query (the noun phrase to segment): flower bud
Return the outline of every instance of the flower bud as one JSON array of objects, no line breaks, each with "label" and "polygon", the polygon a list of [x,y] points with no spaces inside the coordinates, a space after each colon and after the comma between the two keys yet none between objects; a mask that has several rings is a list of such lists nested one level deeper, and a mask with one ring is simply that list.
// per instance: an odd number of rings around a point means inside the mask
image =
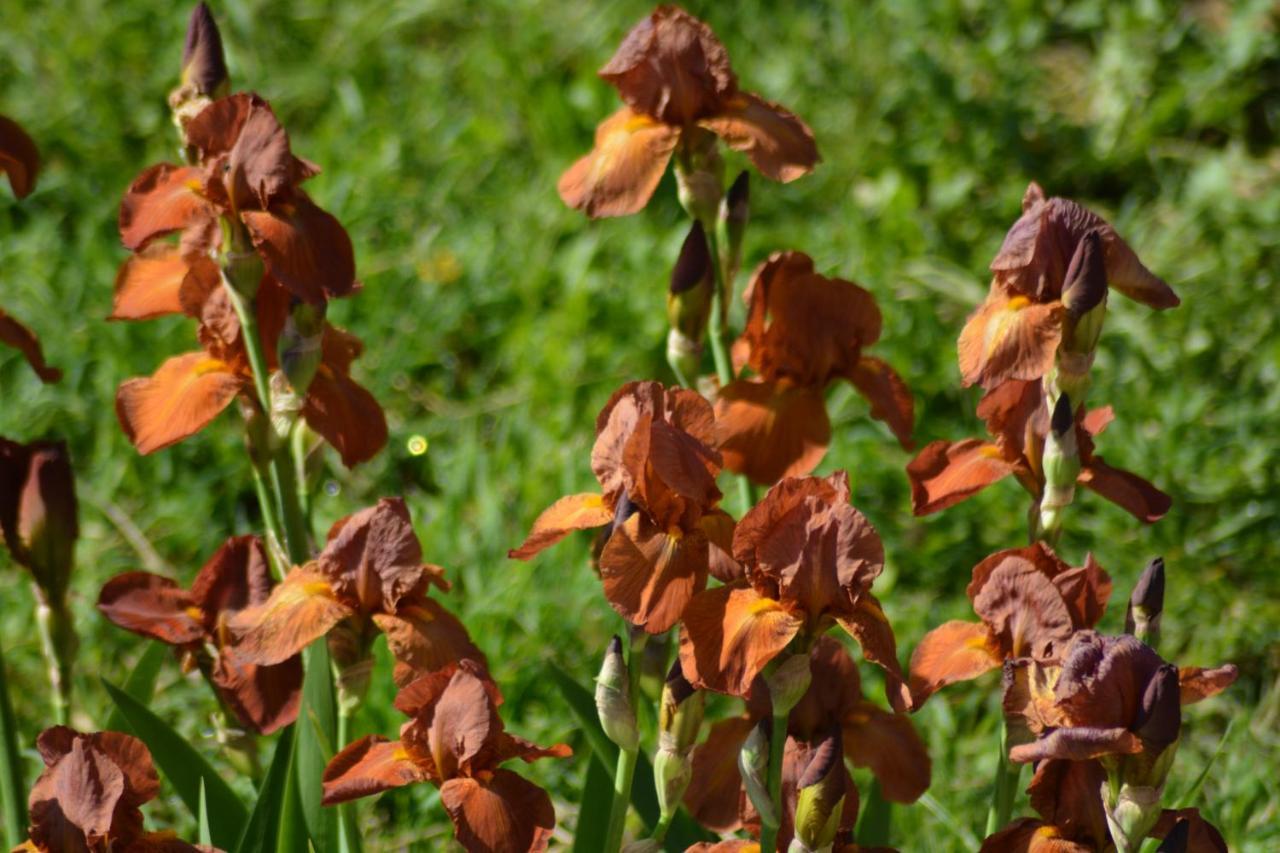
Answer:
[{"label": "flower bud", "polygon": [[738,765],[745,789],[749,799],[761,817],[762,822],[777,825],[780,817],[776,814],[768,788],[768,777],[770,753],[769,736],[771,721],[766,716],[754,727],[744,743],[739,754]]},{"label": "flower bud", "polygon": [[663,687],[659,712],[659,741],[662,748],[688,755],[696,743],[703,717],[705,702],[703,693],[699,691],[684,677],[679,659],[670,668]]},{"label": "flower bud", "polygon": [[703,129],[696,129],[682,135],[681,147],[675,162],[678,197],[682,206],[691,217],[707,227],[714,227],[723,191],[723,161],[720,155],[715,135]]},{"label": "flower bud", "polygon": [[1105,248],[1102,243],[1100,230],[1095,228],[1087,232],[1079,242],[1069,264],[1064,280],[1062,300],[1070,316],[1080,318],[1105,301],[1107,294],[1107,276],[1105,266]]},{"label": "flower bud", "polygon": [[684,241],[670,279],[667,304],[668,318],[672,329],[677,330],[685,337],[700,344],[709,318],[713,293],[712,261],[703,225],[695,219]]},{"label": "flower bud", "polygon": [[225,96],[230,88],[221,37],[215,21],[206,4],[201,2],[192,10],[184,43],[180,84],[169,94],[169,103],[174,115],[174,122],[185,135],[185,125],[215,99]]},{"label": "flower bud", "polygon": [[321,363],[324,325],[324,306],[307,303],[295,298],[277,344],[277,354],[281,369],[296,395],[305,395]]},{"label": "flower bud", "polygon": [[773,668],[767,668],[763,677],[769,690],[773,716],[787,716],[807,691],[811,682],[810,654],[794,654],[779,662]]},{"label": "flower bud", "polygon": [[1134,588],[1129,600],[1125,620],[1125,631],[1141,640],[1148,645],[1154,647],[1158,644],[1165,585],[1165,566],[1162,558],[1156,557],[1151,561],[1143,572]]},{"label": "flower bud", "polygon": [[807,852],[827,849],[833,843],[839,830],[846,790],[845,779],[842,769],[843,756],[840,732],[836,727],[821,741],[811,757],[797,784],[797,800],[795,814],[795,835]]},{"label": "flower bud", "polygon": [[[1142,700],[1138,723],[1134,730],[1143,741],[1144,752],[1159,753],[1177,740],[1180,732],[1181,718],[1180,686],[1177,666],[1165,663],[1147,684]],[[1155,780],[1144,780],[1155,784]]]},{"label": "flower bud", "polygon": [[1051,420],[1051,429],[1046,439],[1041,463],[1044,476],[1044,488],[1040,503],[1040,527],[1043,534],[1052,537],[1061,529],[1063,511],[1073,500],[1076,480],[1080,471],[1080,462],[1074,425],[1074,412],[1069,394],[1061,393],[1055,405]]},{"label": "flower bud", "polygon": [[287,440],[294,425],[298,420],[305,402],[304,396],[296,392],[282,371],[274,371],[270,378],[270,403],[271,407],[270,424],[276,445]]},{"label": "flower bud", "polygon": [[1150,787],[1121,784],[1114,794],[1110,784],[1102,786],[1106,819],[1117,849],[1125,851],[1137,851],[1160,816],[1160,791]]},{"label": "flower bud", "polygon": [[744,170],[735,179],[721,204],[719,218],[722,231],[721,246],[721,261],[726,281],[733,282],[740,268],[744,237],[749,218],[749,173]]},{"label": "flower bud", "polygon": [[6,543],[15,561],[29,570],[42,593],[55,608],[62,605],[73,564],[74,547],[78,532],[78,510],[73,475],[64,441],[50,441],[23,445],[0,438],[0,523]]},{"label": "flower bud", "polygon": [[610,641],[601,670],[597,678],[595,698],[599,720],[607,736],[622,749],[632,751],[637,750],[639,738],[630,692],[628,668],[623,656],[621,640],[616,634]]},{"label": "flower bud", "polygon": [[691,780],[692,774],[692,766],[689,756],[666,748],[659,748],[655,754],[653,768],[655,785],[661,816],[665,818],[673,815],[679,806]]}]

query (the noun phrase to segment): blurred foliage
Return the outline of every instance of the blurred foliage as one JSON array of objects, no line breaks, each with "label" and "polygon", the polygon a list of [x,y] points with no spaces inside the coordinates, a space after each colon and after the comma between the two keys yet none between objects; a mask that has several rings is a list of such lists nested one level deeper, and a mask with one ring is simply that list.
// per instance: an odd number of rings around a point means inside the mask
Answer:
[{"label": "blurred foliage", "polygon": [[[1063,555],[1077,561],[1090,549],[1116,580],[1116,601],[1103,627],[1120,630],[1124,595],[1151,554],[1164,554],[1171,572],[1162,653],[1183,663],[1238,662],[1243,676],[1225,696],[1191,708],[1170,795],[1186,790],[1233,718],[1236,728],[1197,802],[1238,850],[1280,846],[1277,746],[1280,600],[1280,335],[1277,330],[1280,212],[1280,13],[1272,0],[870,3],[691,3],[724,39],[744,87],[787,105],[813,126],[825,161],[814,175],[786,187],[755,183],[748,262],[785,247],[808,251],[822,271],[859,280],[880,299],[886,338],[876,349],[905,375],[916,396],[919,442],[978,434],[975,391],[960,390],[953,341],[986,287],[987,269],[1030,179],[1101,211],[1183,298],[1182,308],[1160,314],[1114,297],[1090,402],[1114,404],[1118,418],[1099,444],[1109,461],[1142,473],[1175,496],[1174,511],[1150,528],[1085,492],[1070,513]],[[365,291],[331,312],[369,344],[357,371],[386,407],[393,437],[379,460],[350,473],[328,456],[316,509],[323,525],[388,493],[409,499],[428,558],[447,566],[456,588],[443,600],[465,619],[504,688],[509,729],[543,742],[580,739],[538,662],[554,659],[585,680],[618,624],[586,565],[587,537],[570,540],[529,566],[505,559],[537,513],[557,496],[589,487],[593,417],[613,388],[628,378],[665,377],[663,288],[683,231],[670,176],[642,215],[592,224],[558,202],[557,175],[590,145],[593,125],[616,107],[616,93],[593,75],[647,5],[510,0],[489,3],[224,0],[216,3],[235,85],[267,96],[291,133],[295,151],[326,169],[307,188],[350,229]],[[133,567],[169,571],[186,583],[224,536],[255,529],[255,503],[233,417],[181,446],[140,459],[114,422],[114,386],[193,345],[189,321],[106,324],[115,270],[125,256],[114,230],[119,195],[145,164],[177,156],[164,98],[177,76],[186,8],[153,0],[58,0],[6,6],[0,37],[0,110],[28,128],[45,157],[38,190],[20,205],[0,191],[0,303],[38,330],[65,381],[43,388],[9,351],[0,352],[0,433],[18,439],[65,435],[77,460],[84,521],[73,603],[82,637],[81,725],[107,718],[97,675],[121,681],[143,644],[97,617],[92,605],[105,578]],[[836,442],[820,472],[849,468],[855,499],[884,536],[891,566],[880,584],[905,657],[928,627],[969,612],[963,589],[978,558],[1025,540],[1025,496],[1010,482],[925,521],[911,518],[904,452],[844,388],[831,396]],[[997,677],[937,697],[916,719],[934,754],[934,797],[965,823],[981,828],[994,756]],[[47,724],[42,671],[25,585],[7,568],[1,629],[25,732]],[[435,791],[421,785],[361,807],[383,849],[437,849],[449,831]],[[191,734],[208,735],[209,693],[167,666],[154,710]],[[544,761],[523,771],[553,791],[564,833],[571,830],[585,763]],[[954,838],[919,805],[895,811],[893,842],[905,850],[936,849]],[[387,660],[356,730],[395,733]],[[188,821],[171,793],[154,809],[173,821]]]}]

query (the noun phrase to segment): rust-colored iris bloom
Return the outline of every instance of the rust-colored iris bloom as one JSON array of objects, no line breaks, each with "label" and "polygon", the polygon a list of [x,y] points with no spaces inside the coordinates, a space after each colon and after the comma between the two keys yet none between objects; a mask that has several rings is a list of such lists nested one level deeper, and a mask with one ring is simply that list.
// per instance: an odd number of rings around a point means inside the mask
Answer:
[{"label": "rust-colored iris bloom", "polygon": [[631,30],[613,57],[598,74],[616,88],[627,105],[598,125],[593,150],[574,164],[559,180],[558,190],[565,203],[594,217],[630,215],[642,209],[651,197],[674,152],[702,151],[718,137],[731,148],[744,152],[764,177],[786,183],[810,172],[819,159],[812,132],[798,117],[776,104],[740,90],[724,46],[705,23],[675,6],[660,6]]},{"label": "rust-colored iris bloom", "polygon": [[[685,853],[761,853],[761,846],[759,840],[737,839],[731,839],[717,842],[699,842],[687,848]],[[897,853],[893,848],[877,847],[867,847],[848,842],[837,841],[830,849],[832,853]]]},{"label": "rust-colored iris bloom", "polygon": [[[1060,826],[1046,819],[1021,818],[984,840],[980,853],[1102,853],[1113,848],[1109,835],[1095,836],[1089,829],[1074,821],[1075,815],[1055,809],[1067,826]],[[1191,853],[1227,853],[1228,847],[1217,828],[1200,816],[1198,809],[1188,808],[1177,810],[1163,810],[1160,818],[1150,834],[1151,838],[1164,839],[1179,821],[1186,821],[1187,843],[1185,847],[1172,848]],[[1097,791],[1081,790],[1079,796],[1091,796],[1098,801]],[[1102,817],[1100,800],[1097,806],[1098,816]],[[1091,780],[1103,784],[1103,779]],[[1105,821],[1100,828],[1105,831]],[[1033,807],[1037,807],[1033,798]]]},{"label": "rust-colored iris bloom", "polygon": [[497,709],[503,702],[498,689],[472,661],[464,661],[420,677],[401,690],[395,701],[396,707],[412,719],[401,728],[399,741],[391,741],[378,735],[366,736],[348,746],[334,757],[323,774],[323,803],[331,805],[414,783],[429,782],[440,788],[441,800],[453,821],[457,838],[466,849],[508,853],[545,850],[556,820],[551,800],[544,790],[500,765],[517,757],[528,763],[543,757],[567,757],[573,753],[564,743],[546,749],[506,733]]},{"label": "rust-colored iris bloom", "polygon": [[[924,745],[906,713],[889,713],[863,697],[857,666],[842,644],[830,637],[822,637],[810,653],[811,679],[809,688],[788,716],[788,737],[813,748],[835,729],[839,731],[844,757],[858,767],[870,767],[888,801],[914,803],[930,784],[931,763]],[[747,816],[749,802],[743,794],[738,755],[753,726],[771,714],[768,692],[758,680],[749,696],[748,715],[714,723],[705,742],[696,747],[692,755],[693,779],[683,801],[691,814],[705,826],[721,833],[736,830]],[[858,790],[850,783],[846,788],[845,814],[851,822],[857,813]],[[795,803],[784,797],[790,808],[783,823],[789,825]]]},{"label": "rust-colored iris bloom", "polygon": [[525,561],[575,530],[614,525],[598,560],[605,596],[616,611],[650,633],[661,633],[674,626],[693,596],[706,587],[709,572],[721,580],[732,580],[737,570],[728,557],[733,520],[716,506],[722,496],[715,483],[722,462],[714,447],[714,416],[711,406],[697,393],[683,389],[668,389],[652,381],[628,383],[614,393],[596,420],[597,437],[592,454],[592,467],[603,492],[573,495],[560,499],[537,518],[526,541],[509,556]]},{"label": "rust-colored iris bloom", "polygon": [[[906,468],[912,487],[913,513],[918,516],[931,514],[959,503],[992,484],[1012,474],[1034,498],[1039,499],[1044,489],[1042,457],[1050,423],[1045,393],[1039,381],[1009,381],[986,393],[976,409],[994,440],[966,439],[957,442],[935,441],[926,446]],[[1094,451],[1093,441],[1115,417],[1110,406],[1088,411],[1078,408],[1074,426],[1081,467],[1077,482],[1131,513],[1141,521],[1151,523],[1164,516],[1172,500],[1152,484],[1130,472],[1113,467]]]},{"label": "rust-colored iris bloom", "polygon": [[145,832],[140,807],[160,794],[159,778],[146,745],[132,736],[116,732],[82,734],[62,725],[44,730],[37,738],[36,746],[46,766],[31,791],[29,799],[29,840],[14,850],[47,853],[191,853],[213,849],[184,843],[169,833]]},{"label": "rust-colored iris bloom", "polygon": [[129,572],[114,577],[103,586],[97,608],[116,625],[175,647],[185,669],[198,667],[244,726],[265,735],[293,722],[297,715],[303,673],[300,656],[294,655],[275,665],[259,666],[242,658],[228,624],[238,612],[266,601],[273,585],[263,543],[255,536],[232,537],[218,549],[199,571],[188,591],[171,579],[146,572]]},{"label": "rust-colored iris bloom", "polygon": [[910,668],[910,683],[913,702],[917,708],[936,690],[958,681],[969,680],[1001,666],[1005,660],[1022,657],[1049,660],[1060,658],[1075,631],[1094,627],[1102,617],[1112,588],[1111,579],[1089,554],[1083,567],[1070,568],[1048,545],[1042,542],[1025,548],[1004,550],[989,556],[975,566],[967,592],[980,622],[952,620],[927,633],[913,653]]},{"label": "rust-colored iris bloom", "polygon": [[685,677],[695,686],[746,697],[756,676],[798,637],[806,650],[836,622],[858,641],[866,658],[886,670],[886,689],[896,710],[904,710],[910,703],[897,658],[895,641],[889,621],[869,588],[884,568],[884,549],[878,534],[864,516],[849,504],[850,493],[847,473],[839,471],[826,478],[788,478],[781,481],[738,523],[733,536],[733,557],[746,569],[743,579],[697,594],[686,609],[680,639],[680,658]]},{"label": "rust-colored iris bloom", "polygon": [[986,301],[970,316],[958,341],[959,364],[965,384],[992,388],[1009,379],[1039,379],[1051,370],[1062,336],[1066,308],[1061,300],[1069,269],[1085,236],[1094,231],[1100,240],[1107,283],[1127,296],[1159,310],[1179,305],[1179,299],[1170,287],[1142,264],[1135,253],[1106,221],[1076,202],[1058,197],[1046,198],[1042,189],[1034,182],[1029,185],[1022,202],[1023,214],[1007,233],[1003,245],[990,266],[994,276]]},{"label": "rust-colored iris bloom", "polygon": [[240,611],[229,622],[245,658],[261,665],[273,665],[293,657],[314,640],[329,633],[329,646],[340,665],[366,660],[369,647],[378,631],[386,635],[389,649],[396,661],[394,679],[402,686],[417,676],[465,658],[483,662],[484,656],[472,643],[462,623],[427,594],[429,587],[449,590],[442,568],[422,562],[422,552],[402,498],[383,499],[376,505],[338,520],[329,531],[327,544],[316,559],[291,571],[264,602]]},{"label": "rust-colored iris bloom", "polygon": [[872,416],[887,423],[904,448],[912,448],[913,403],[910,391],[895,371],[884,361],[861,353],[881,337],[882,317],[872,294],[853,282],[816,274],[812,259],[801,251],[777,252],[757,268],[744,295],[749,310],[744,331],[734,347],[735,368],[750,367],[755,377],[735,380],[720,391],[716,406],[717,432],[726,467],[766,486],[785,476],[802,476],[811,472],[823,459],[832,434],[824,396],[827,386],[839,377],[849,380],[870,403]]},{"label": "rust-colored iris bloom", "polygon": [[[0,114],[0,171],[7,176],[14,194],[20,199],[26,197],[34,187],[39,166],[38,152],[33,141],[19,124]],[[61,377],[61,371],[48,365],[45,361],[39,340],[31,330],[0,308],[0,342],[18,350],[40,379],[46,383],[57,382]]]}]

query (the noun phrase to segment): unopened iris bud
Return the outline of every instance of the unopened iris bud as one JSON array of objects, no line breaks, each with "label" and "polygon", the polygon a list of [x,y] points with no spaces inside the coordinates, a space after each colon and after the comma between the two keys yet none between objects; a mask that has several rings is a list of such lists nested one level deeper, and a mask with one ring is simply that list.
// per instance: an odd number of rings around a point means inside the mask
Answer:
[{"label": "unopened iris bud", "polygon": [[704,228],[700,222],[694,221],[684,241],[670,278],[667,307],[670,326],[695,342],[701,342],[710,312],[713,290],[712,262]]},{"label": "unopened iris bud", "polygon": [[221,223],[223,234],[223,245],[228,247],[221,264],[221,273],[226,284],[238,295],[247,300],[253,299],[256,295],[266,268],[262,259],[254,249],[244,226],[237,220],[223,217]]},{"label": "unopened iris bud", "polygon": [[722,267],[727,282],[733,282],[740,268],[744,236],[749,220],[750,209],[749,198],[749,173],[744,170],[735,179],[721,204],[720,213]]},{"label": "unopened iris bud", "polygon": [[676,158],[675,167],[678,195],[681,205],[692,218],[702,223],[706,227],[714,227],[723,192],[723,161],[719,152],[717,138],[710,132],[699,128],[682,134],[681,148]]},{"label": "unopened iris bud", "polygon": [[61,608],[72,569],[74,545],[78,534],[78,510],[73,475],[65,443],[60,441],[41,442],[25,445],[0,439],[0,523],[6,543],[15,561],[29,570],[43,596],[56,608]]},{"label": "unopened iris bud", "polygon": [[1122,785],[1114,795],[1110,785],[1103,785],[1104,810],[1109,828],[1117,849],[1121,851],[1137,851],[1160,816],[1160,791],[1149,787]]},{"label": "unopened iris bud", "polygon": [[1148,645],[1154,647],[1158,644],[1165,586],[1165,566],[1162,558],[1158,557],[1151,561],[1143,572],[1134,588],[1129,600],[1125,620],[1125,631],[1141,640]]},{"label": "unopened iris bud", "polygon": [[1142,698],[1140,721],[1135,730],[1144,743],[1144,753],[1158,753],[1177,740],[1180,732],[1181,718],[1180,686],[1177,667],[1166,663],[1148,683]]},{"label": "unopened iris bud", "polygon": [[1073,318],[1080,318],[1105,301],[1107,294],[1107,276],[1105,266],[1105,250],[1099,229],[1093,229],[1086,233],[1078,244],[1066,272],[1062,294],[1062,301],[1068,312]]},{"label": "unopened iris bud", "polygon": [[761,817],[762,822],[777,825],[779,816],[775,812],[767,784],[770,752],[769,737],[771,722],[766,716],[754,727],[741,748],[738,763],[745,790],[751,802]]},{"label": "unopened iris bud", "polygon": [[703,694],[699,691],[684,677],[680,662],[677,658],[668,673],[663,687],[659,713],[659,747],[688,755],[696,742],[703,718],[705,702]]},{"label": "unopened iris bud", "polygon": [[281,369],[295,393],[301,396],[305,394],[321,363],[324,325],[324,307],[294,299],[277,344],[277,354]]},{"label": "unopened iris bud", "polygon": [[190,86],[199,94],[215,98],[225,95],[229,89],[229,78],[219,29],[207,5],[202,1],[192,10],[185,39],[182,60],[182,84]]},{"label": "unopened iris bud", "polygon": [[801,775],[797,785],[797,801],[795,815],[795,839],[800,843],[803,853],[828,849],[838,833],[846,790],[845,778],[842,772],[843,753],[839,729],[835,729],[821,741]]},{"label": "unopened iris bud", "polygon": [[1099,230],[1095,229],[1086,233],[1079,243],[1068,267],[1061,297],[1066,311],[1054,379],[1058,388],[1071,395],[1078,405],[1083,402],[1091,384],[1090,373],[1106,313],[1107,277],[1105,266],[1105,247]]},{"label": "unopened iris bud", "polygon": [[599,719],[607,737],[622,749],[632,751],[637,750],[639,738],[630,692],[628,668],[623,656],[621,640],[616,634],[610,641],[597,681],[595,700]]},{"label": "unopened iris bud", "polygon": [[281,442],[287,441],[294,426],[298,421],[305,403],[305,397],[294,389],[282,371],[276,371],[271,374],[269,385],[270,389],[270,425],[273,435],[272,446],[278,447]]},{"label": "unopened iris bud", "polygon": [[810,656],[806,653],[790,655],[770,671],[767,670],[763,677],[768,686],[773,716],[786,716],[807,692],[811,682]]},{"label": "unopened iris bud", "polygon": [[1040,527],[1043,534],[1052,539],[1061,528],[1063,511],[1073,500],[1076,480],[1080,471],[1080,462],[1074,423],[1074,411],[1069,393],[1061,393],[1054,407],[1050,432],[1046,439],[1041,462],[1045,483],[1040,503]]}]

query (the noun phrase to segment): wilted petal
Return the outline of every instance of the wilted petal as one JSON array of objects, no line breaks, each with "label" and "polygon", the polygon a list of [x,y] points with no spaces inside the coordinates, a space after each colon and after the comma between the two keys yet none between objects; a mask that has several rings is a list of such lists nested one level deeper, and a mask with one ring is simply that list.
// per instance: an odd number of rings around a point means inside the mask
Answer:
[{"label": "wilted petal", "polygon": [[910,390],[894,369],[881,359],[863,356],[854,367],[848,378],[871,405],[871,416],[886,423],[904,448],[910,450],[915,446],[911,438],[914,424],[914,405]]},{"label": "wilted petal", "polygon": [[[365,612],[395,612],[403,596],[423,589],[424,577],[435,576],[422,561],[422,550],[413,527],[407,506],[402,498],[382,498],[375,505],[346,516],[333,524],[328,532],[326,545],[316,560],[318,571],[331,579],[338,597],[358,603]],[[449,585],[440,579],[445,590]]]},{"label": "wilted petal", "polygon": [[104,731],[81,736],[96,750],[108,757],[123,772],[125,785],[121,803],[130,807],[137,807],[155,798],[160,793],[160,781],[149,751],[145,744],[137,738],[120,732]]},{"label": "wilted petal", "polygon": [[122,201],[119,213],[119,230],[123,244],[132,251],[137,251],[154,238],[183,229],[200,221],[212,218],[211,208],[201,194],[202,180],[199,170],[193,167],[182,167],[161,163],[148,168],[131,184]]},{"label": "wilted petal", "polygon": [[711,726],[706,740],[695,747],[691,755],[692,769],[692,780],[684,796],[684,805],[691,815],[702,825],[717,832],[725,833],[734,831],[741,825],[740,802],[743,795],[742,781],[738,764],[739,752],[755,724],[748,717],[737,717],[715,722]]},{"label": "wilted petal", "polygon": [[169,358],[151,377],[130,379],[118,386],[115,409],[123,430],[139,452],[145,455],[181,441],[200,431],[233,401],[243,386],[244,380],[225,362],[199,351]]},{"label": "wilted petal", "polygon": [[20,199],[26,197],[34,188],[39,167],[39,156],[36,146],[28,134],[14,121],[4,116],[0,116],[0,171],[7,175],[14,193]]},{"label": "wilted petal", "polygon": [[457,838],[466,849],[490,851],[494,853],[522,853],[545,850],[555,824],[554,808],[546,791],[509,770],[497,769],[487,779],[465,778],[450,779],[441,789],[441,801],[453,821]]},{"label": "wilted petal", "polygon": [[1057,728],[1032,743],[1011,747],[1009,759],[1020,764],[1056,758],[1074,761],[1083,761],[1111,754],[1133,754],[1142,751],[1142,744],[1138,736],[1123,728],[1102,728],[1087,726]]},{"label": "wilted petal", "polygon": [[977,383],[989,389],[1011,379],[1030,380],[1039,379],[1052,369],[1062,334],[1062,321],[1065,310],[1060,302],[1036,303],[1023,296],[1010,297],[994,289],[984,303],[967,320],[958,342],[959,363],[964,384],[968,386]]},{"label": "wilted petal", "polygon": [[869,767],[879,781],[886,799],[893,802],[912,803],[930,786],[931,764],[926,748],[907,714],[886,712],[872,703],[863,700],[848,711],[842,723],[843,743],[846,757],[859,767]]},{"label": "wilted petal", "polygon": [[1078,479],[1081,484],[1124,509],[1142,522],[1153,523],[1165,515],[1172,505],[1172,499],[1144,479],[1128,471],[1112,467],[1099,456],[1092,456],[1083,467]]},{"label": "wilted petal", "polygon": [[404,686],[420,675],[467,658],[485,666],[485,656],[472,642],[464,625],[435,600],[423,597],[420,601],[400,607],[395,614],[374,614],[372,618],[387,639],[388,647],[397,662],[395,677],[397,685]]},{"label": "wilted petal", "polygon": [[699,124],[721,137],[729,147],[745,153],[763,176],[775,181],[789,182],[810,173],[820,159],[812,131],[801,119],[784,108],[750,93],[738,92],[723,105],[715,116],[702,120]]},{"label": "wilted petal", "polygon": [[1180,667],[1179,672],[1180,700],[1183,705],[1192,704],[1219,694],[1233,683],[1238,677],[1238,668],[1233,664],[1228,664],[1210,669],[1195,667]]},{"label": "wilted petal", "polygon": [[171,579],[145,572],[129,572],[114,577],[103,586],[98,601],[98,609],[111,621],[122,628],[173,645],[183,645],[202,641],[205,635],[200,612],[194,608],[191,596]]},{"label": "wilted petal", "polygon": [[40,379],[46,384],[60,381],[62,374],[61,370],[49,366],[45,361],[40,341],[31,330],[0,308],[0,342],[18,350]]},{"label": "wilted petal", "polygon": [[958,442],[934,441],[927,445],[906,467],[912,488],[913,513],[917,516],[928,515],[959,503],[1013,472],[1014,466],[1006,460],[998,445],[976,439],[966,439]]},{"label": "wilted petal", "polygon": [[224,700],[232,709],[241,723],[259,734],[268,735],[296,720],[300,703],[303,672],[301,657],[296,655],[275,666],[260,666],[242,659],[234,647],[222,649],[212,675],[212,680],[220,689]]},{"label": "wilted petal", "polygon": [[595,134],[595,147],[571,166],[560,178],[557,189],[565,204],[595,218],[629,215],[642,209],[651,197],[665,171],[680,136],[680,129],[663,124],[648,116],[624,107],[599,125]]},{"label": "wilted petal", "polygon": [[349,468],[372,458],[385,446],[388,434],[385,416],[380,405],[370,392],[345,373],[332,370],[323,362],[308,388],[302,413],[309,426],[322,436],[339,454],[344,465]]},{"label": "wilted petal", "polygon": [[914,707],[919,707],[932,693],[950,684],[975,678],[1002,665],[1002,655],[998,645],[984,624],[961,621],[949,621],[925,634],[912,654],[910,665],[910,687]]},{"label": "wilted petal", "polygon": [[330,761],[323,774],[323,804],[332,805],[430,779],[428,764],[416,760],[400,741],[389,741],[379,735],[363,737],[345,748]]},{"label": "wilted petal", "polygon": [[311,642],[326,633],[343,619],[353,614],[353,608],[337,598],[328,578],[318,572],[312,565],[293,568],[264,603],[241,611],[231,618],[229,625],[239,640],[237,648],[246,660],[263,665],[278,664],[297,654]]},{"label": "wilted petal", "polygon": [[739,696],[747,695],[752,681],[768,662],[781,652],[801,628],[801,620],[787,612],[777,601],[765,598],[749,588],[721,587],[707,590],[694,597],[686,608],[680,639],[680,659],[686,678],[696,686]]},{"label": "wilted petal", "polygon": [[291,194],[289,202],[278,202],[265,211],[243,211],[242,218],[271,275],[299,300],[322,305],[326,298],[337,298],[349,295],[356,289],[354,253],[348,233],[336,218],[316,205],[301,190]]},{"label": "wilted petal", "polygon": [[685,535],[677,530],[666,532],[656,527],[641,513],[637,513],[614,529],[598,561],[606,597],[614,609],[634,624],[653,634],[666,632],[679,620],[691,598],[706,586],[709,560],[708,540],[697,530]]},{"label": "wilted petal", "polygon": [[822,388],[796,387],[784,382],[777,383],[739,379],[720,389],[716,405],[716,423],[719,446],[727,469],[744,475],[756,483],[770,485],[786,476],[805,476],[816,468],[825,455],[831,436]]},{"label": "wilted petal", "polygon": [[558,542],[573,531],[600,527],[612,521],[614,513],[605,503],[602,494],[584,493],[561,498],[541,513],[535,521],[530,532],[521,546],[508,552],[508,558],[527,560],[546,548]]},{"label": "wilted petal", "polygon": [[861,646],[864,658],[884,670],[886,695],[892,708],[899,712],[908,710],[912,704],[911,694],[905,682],[897,656],[896,643],[890,624],[878,600],[870,592],[860,595],[852,614],[838,616],[837,621]]}]

